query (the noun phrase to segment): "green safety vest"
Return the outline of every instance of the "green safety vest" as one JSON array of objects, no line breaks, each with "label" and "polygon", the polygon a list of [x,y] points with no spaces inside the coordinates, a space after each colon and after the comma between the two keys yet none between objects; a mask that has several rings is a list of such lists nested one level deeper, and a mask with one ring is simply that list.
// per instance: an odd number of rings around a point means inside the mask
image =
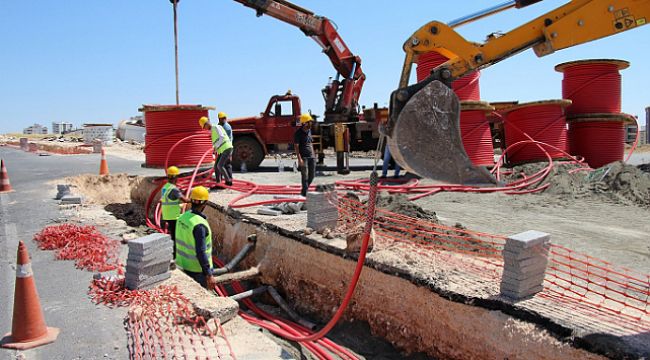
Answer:
[{"label": "green safety vest", "polygon": [[168,197],[172,190],[176,188],[175,184],[170,183],[166,183],[163,187],[160,201],[162,210],[162,220],[177,220],[181,213],[180,199],[172,200]]},{"label": "green safety vest", "polygon": [[207,220],[201,216],[188,211],[183,214],[178,218],[176,228],[176,256],[175,261],[178,267],[184,270],[194,272],[201,273],[202,269],[199,261],[196,255],[196,245],[193,233],[194,227],[200,224],[204,225],[208,230],[208,234],[206,238],[206,254],[208,258],[210,269],[213,265],[212,258],[212,240],[211,231]]},{"label": "green safety vest", "polygon": [[222,154],[226,149],[234,148],[224,128],[220,125],[212,125],[211,138],[213,146],[216,150],[217,154]]}]

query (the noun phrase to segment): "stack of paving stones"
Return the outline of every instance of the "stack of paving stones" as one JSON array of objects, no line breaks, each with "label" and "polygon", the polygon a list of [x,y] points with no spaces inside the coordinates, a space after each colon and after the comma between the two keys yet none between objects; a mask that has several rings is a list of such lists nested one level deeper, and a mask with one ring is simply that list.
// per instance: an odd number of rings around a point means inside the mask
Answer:
[{"label": "stack of paving stones", "polygon": [[319,185],[316,189],[317,191],[307,193],[306,201],[307,213],[307,227],[319,231],[325,228],[329,228],[331,230],[336,228],[338,217],[337,197],[333,187]]},{"label": "stack of paving stones", "polygon": [[128,242],[128,253],[125,282],[127,288],[132,290],[149,288],[171,277],[170,267],[170,263],[172,259],[173,246],[171,238],[168,234],[156,233],[133,240]]},{"label": "stack of paving stones", "polygon": [[548,252],[550,245],[550,235],[539,231],[528,231],[507,238],[503,251],[504,263],[504,267],[502,280],[500,288],[501,294],[513,299],[521,299],[529,297],[543,290],[543,282],[548,260]]}]

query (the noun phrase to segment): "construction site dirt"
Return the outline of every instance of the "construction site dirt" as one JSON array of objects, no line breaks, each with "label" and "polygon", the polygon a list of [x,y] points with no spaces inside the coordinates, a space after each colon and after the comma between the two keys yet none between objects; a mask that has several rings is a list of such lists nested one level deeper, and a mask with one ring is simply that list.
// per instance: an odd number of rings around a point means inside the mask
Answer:
[{"label": "construction site dirt", "polygon": [[[590,318],[587,310],[560,303],[550,295],[514,302],[499,296],[498,281],[500,270],[489,250],[472,253],[443,251],[429,243],[421,247],[424,237],[414,236],[413,243],[388,240],[398,229],[395,224],[381,225],[352,304],[344,318],[346,322],[336,328],[333,338],[366,358],[409,358],[424,358],[481,358],[481,354],[490,353],[496,357],[593,358],[604,356],[616,358],[615,351],[626,356],[646,356],[647,332],[632,336],[629,326],[612,324],[616,316],[609,314],[596,319]],[[551,186],[541,194],[517,195],[443,192],[411,202],[403,195],[379,194],[379,209],[450,228],[440,233],[448,236],[465,229],[495,236],[508,236],[528,230],[539,230],[550,234],[552,243],[643,274],[650,273],[648,262],[650,255],[647,196],[649,180],[643,166],[616,164],[588,175],[560,166],[548,180]],[[248,234],[257,233],[259,237],[255,252],[240,267],[260,265],[261,279],[250,284],[274,285],[299,312],[319,322],[327,321],[338,304],[352,272],[356,256],[345,252],[345,237],[341,229],[332,229],[333,236],[305,235],[306,213],[271,217],[257,214],[258,207],[225,210],[225,206],[241,193],[230,190],[216,190],[210,195],[214,206],[206,211],[213,229],[219,255],[225,260],[232,258],[243,245]],[[52,192],[47,195],[53,199],[55,183],[67,183],[84,196],[86,206],[61,206],[61,217],[82,223],[98,225],[107,235],[126,241],[150,232],[143,225],[144,204],[154,187],[150,178],[123,173],[101,177],[90,175],[67,177],[49,182]],[[263,184],[295,184],[300,175],[291,171],[279,172],[271,164],[264,172],[236,174],[236,179]],[[326,170],[316,177],[316,184],[328,184],[353,178],[368,179],[369,171],[359,171],[345,177]],[[122,170],[132,174],[142,174],[137,162],[132,161]],[[538,167],[529,165],[514,169],[513,174],[534,172]],[[237,328],[225,327],[231,341],[240,333]],[[268,200],[273,196],[252,195],[246,201]],[[388,214],[378,213],[379,221],[388,221]],[[360,191],[356,196],[362,204],[366,196]],[[503,246],[495,240],[493,248],[500,251]],[[299,354],[302,350],[291,350],[285,342],[285,350]],[[155,174],[156,170],[146,170],[146,174]]]}]

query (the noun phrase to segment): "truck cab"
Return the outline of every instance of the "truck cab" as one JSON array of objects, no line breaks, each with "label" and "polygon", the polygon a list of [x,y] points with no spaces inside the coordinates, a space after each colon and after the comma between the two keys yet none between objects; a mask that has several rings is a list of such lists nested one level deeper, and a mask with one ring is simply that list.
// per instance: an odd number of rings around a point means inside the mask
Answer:
[{"label": "truck cab", "polygon": [[294,134],[299,124],[299,119],[301,112],[300,98],[289,91],[283,95],[275,95],[271,97],[265,111],[258,116],[234,119],[228,120],[233,130],[234,141],[233,164],[234,169],[242,169],[242,163],[246,164],[246,169],[253,170],[258,168],[265,156],[270,153],[287,152],[293,142]]}]

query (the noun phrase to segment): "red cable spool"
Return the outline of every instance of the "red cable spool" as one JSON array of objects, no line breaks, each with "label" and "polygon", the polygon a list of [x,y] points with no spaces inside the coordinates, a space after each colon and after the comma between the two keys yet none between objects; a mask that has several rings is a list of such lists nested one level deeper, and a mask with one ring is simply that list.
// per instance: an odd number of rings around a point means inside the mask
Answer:
[{"label": "red cable spool", "polygon": [[[480,89],[479,85],[480,71],[474,71],[452,82],[452,88],[460,100],[476,101],[480,101]],[[444,63],[449,59],[442,54],[435,52],[430,52],[418,55],[416,73],[418,82],[423,80],[430,75],[431,70]]]},{"label": "red cable spool", "polygon": [[494,166],[494,153],[490,125],[487,119],[487,114],[495,109],[486,102],[476,101],[461,101],[461,108],[460,125],[461,137],[466,153],[474,165],[479,166]]},{"label": "red cable spool", "polygon": [[[560,150],[548,147],[544,149],[554,159],[564,158],[566,156],[562,151],[567,151],[567,132],[565,112],[565,108],[572,103],[568,100],[547,100],[520,104],[509,109],[505,113],[504,121],[505,125],[505,137],[506,147],[521,141],[533,139],[553,146]],[[516,146],[507,155],[508,164],[517,164],[541,161],[547,161],[548,159],[544,151],[535,144],[530,143]]]},{"label": "red cable spool", "polygon": [[[186,140],[178,146],[170,156],[168,165],[173,165],[181,167],[189,167],[196,166],[205,152],[212,148],[210,132],[201,129],[198,122],[201,116],[208,116],[208,110],[215,110],[212,108],[199,105],[144,105],[139,111],[144,112],[146,127],[145,146],[144,150],[146,157],[145,167],[164,168],[169,149],[180,140],[191,135],[205,135]],[[207,164],[214,162],[212,157],[207,156],[202,163]]]},{"label": "red cable spool", "polygon": [[598,168],[615,161],[623,161],[625,149],[625,122],[634,121],[628,114],[588,114],[586,115],[578,115],[570,117],[567,121],[569,124],[569,142],[570,154],[583,157],[588,164],[593,168]]},{"label": "red cable spool", "polygon": [[621,60],[605,59],[575,61],[560,64],[555,67],[556,71],[565,73],[562,83],[562,95],[564,99],[570,99],[573,103],[567,110],[567,115],[603,113],[621,113],[621,77],[619,70],[629,67],[629,62]]}]

